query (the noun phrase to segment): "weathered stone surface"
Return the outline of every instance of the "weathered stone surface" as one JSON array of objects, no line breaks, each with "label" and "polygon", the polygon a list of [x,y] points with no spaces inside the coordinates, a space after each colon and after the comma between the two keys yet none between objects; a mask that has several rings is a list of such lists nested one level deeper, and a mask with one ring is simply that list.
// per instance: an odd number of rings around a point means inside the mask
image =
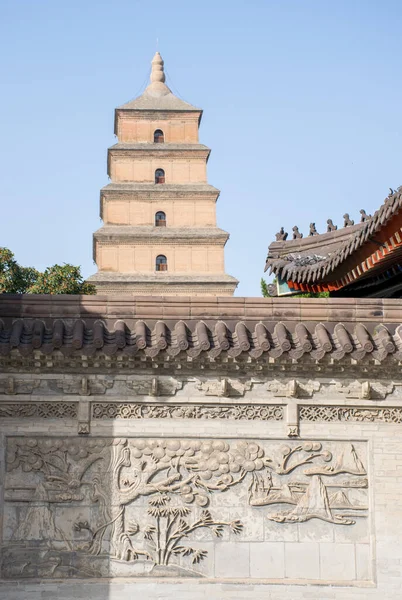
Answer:
[{"label": "weathered stone surface", "polygon": [[[36,351],[19,354],[15,349],[11,351],[0,375],[0,502],[2,535],[0,597],[9,599],[128,600],[134,596],[144,598],[234,600],[393,600],[402,596],[402,495],[401,386],[400,368],[394,351],[380,364],[366,358],[312,361],[310,355],[291,360],[286,351],[278,358],[224,355],[207,364],[202,355],[190,362],[163,352],[143,359],[98,350],[91,357],[78,350],[76,356]],[[174,313],[172,327],[188,308],[186,299],[158,306],[154,300],[112,301],[96,297],[74,308],[74,318],[103,311],[126,318],[135,305],[133,320],[157,310]],[[239,335],[236,348],[247,347],[236,314],[272,305],[283,317],[286,305],[234,299],[223,306],[234,318],[229,335]],[[374,313],[380,307],[376,299],[364,310],[360,302],[337,307],[339,319],[360,310],[359,319],[371,321],[373,339],[378,340]],[[198,319],[206,319],[205,310],[218,311],[220,300],[191,306]],[[292,309],[298,323],[303,307],[317,306],[313,321],[321,303],[296,303]],[[21,310],[41,311],[34,297],[21,305]],[[63,299],[56,298],[52,309],[59,317]],[[7,297],[0,304],[0,311],[11,304]],[[382,311],[396,304],[382,301]]]},{"label": "weathered stone surface", "polygon": [[[346,581],[355,579],[342,565],[342,548],[355,552],[353,544],[339,544],[322,531],[321,525],[354,527],[362,519],[368,532],[367,459],[365,443],[307,441],[284,443],[280,441],[201,438],[197,439],[132,437],[7,437],[5,490],[7,539],[4,545],[2,572],[5,579],[74,577],[87,578],[106,577],[111,567],[114,576],[135,577],[205,577],[223,579],[269,579],[282,568],[282,563],[269,557],[270,553],[285,553],[284,578],[321,579],[316,563],[317,543],[289,542],[279,534],[275,541],[264,542],[264,528],[270,536],[270,522],[292,525],[296,530],[303,524],[314,532],[329,557],[332,547],[337,558],[333,565],[334,580],[338,569]],[[263,550],[270,569],[264,570],[261,560],[251,568],[251,559]],[[355,503],[351,494],[355,488],[364,489],[362,499]],[[223,506],[218,502],[221,494],[226,498]]]}]

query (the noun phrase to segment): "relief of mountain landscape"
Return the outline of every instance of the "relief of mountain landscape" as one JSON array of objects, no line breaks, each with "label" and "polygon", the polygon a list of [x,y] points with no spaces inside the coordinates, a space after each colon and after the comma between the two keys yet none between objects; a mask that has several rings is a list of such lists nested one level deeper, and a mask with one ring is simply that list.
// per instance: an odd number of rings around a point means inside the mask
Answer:
[{"label": "relief of mountain landscape", "polygon": [[[251,531],[254,511],[263,514],[268,540],[271,522],[295,524],[308,528],[309,521],[320,520],[339,526],[353,527],[357,520],[367,516],[368,505],[367,494],[366,449],[364,443],[306,441],[286,443],[276,440],[257,440],[121,438],[93,438],[11,437],[7,439],[6,520],[2,572],[4,578],[59,577],[106,577],[112,575],[134,577],[211,577],[207,567],[210,550],[222,542],[240,543]],[[242,507],[243,518],[237,518],[229,511],[229,506]]]}]

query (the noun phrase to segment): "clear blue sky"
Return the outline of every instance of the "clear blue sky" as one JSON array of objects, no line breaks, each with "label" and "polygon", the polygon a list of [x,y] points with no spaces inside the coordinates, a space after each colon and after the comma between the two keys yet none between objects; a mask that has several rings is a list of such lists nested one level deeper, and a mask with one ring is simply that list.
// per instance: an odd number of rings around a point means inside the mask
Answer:
[{"label": "clear blue sky", "polygon": [[358,220],[360,207],[372,213],[388,194],[388,188],[402,185],[402,49],[402,2],[398,0],[206,0],[202,2],[130,0],[3,0],[0,5],[0,77],[1,245],[11,248],[21,264],[42,268],[55,263],[81,264],[85,277],[96,271],[92,261],[92,232],[99,227],[99,189],[108,182],[106,172],[106,148],[114,143],[113,129],[114,108],[137,95],[143,87],[158,38],[168,75],[167,83],[186,100],[204,109],[200,140],[212,149],[208,170],[210,183],[221,189],[218,210],[218,225],[232,234],[226,248],[226,270],[241,281],[236,295],[258,295],[268,245],[282,224],[288,232],[296,223],[305,235],[312,220],[321,233],[329,216],[339,225],[345,212]]}]

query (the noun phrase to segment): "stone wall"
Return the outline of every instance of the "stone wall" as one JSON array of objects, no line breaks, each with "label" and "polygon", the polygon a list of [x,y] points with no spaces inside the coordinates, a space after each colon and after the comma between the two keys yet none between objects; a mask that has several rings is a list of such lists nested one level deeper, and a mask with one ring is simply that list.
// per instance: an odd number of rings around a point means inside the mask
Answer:
[{"label": "stone wall", "polygon": [[1,595],[8,600],[56,598],[67,599],[185,598],[299,600],[303,599],[338,600],[393,599],[402,595],[402,544],[402,386],[398,378],[369,380],[348,375],[291,377],[288,370],[285,375],[230,377],[196,371],[191,375],[139,375],[9,374],[0,376],[1,470],[1,503],[4,508]]}]

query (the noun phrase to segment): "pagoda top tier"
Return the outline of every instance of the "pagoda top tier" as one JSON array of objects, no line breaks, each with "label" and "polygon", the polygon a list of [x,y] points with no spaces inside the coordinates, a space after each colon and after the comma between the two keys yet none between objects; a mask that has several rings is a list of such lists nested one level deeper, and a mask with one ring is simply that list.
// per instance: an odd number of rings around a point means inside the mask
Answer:
[{"label": "pagoda top tier", "polygon": [[202,113],[201,109],[194,106],[186,102],[175,96],[165,82],[164,62],[159,52],[156,53],[151,63],[151,69],[150,82],[142,95],[119,107],[119,110],[145,110],[182,111],[192,111]]}]

